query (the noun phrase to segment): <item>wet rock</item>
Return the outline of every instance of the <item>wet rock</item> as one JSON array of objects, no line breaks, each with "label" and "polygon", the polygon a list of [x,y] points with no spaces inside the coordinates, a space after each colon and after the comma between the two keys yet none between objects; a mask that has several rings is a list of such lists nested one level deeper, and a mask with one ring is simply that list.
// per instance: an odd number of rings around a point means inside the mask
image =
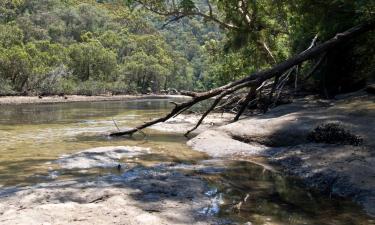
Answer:
[{"label": "wet rock", "polygon": [[137,194],[137,197],[142,199],[146,196],[145,200],[159,197],[161,198],[166,197],[188,199],[195,198],[197,193],[203,194],[207,188],[207,186],[198,185],[201,181],[196,178],[184,175],[184,174],[173,171],[169,171],[168,167],[164,168],[157,167],[147,168],[141,167],[137,167],[126,172],[121,176],[131,187],[139,189],[141,192]]},{"label": "wet rock", "polygon": [[[188,144],[196,150],[205,152],[214,157],[228,157],[242,155],[249,157],[256,156],[265,156],[270,162],[281,166],[281,170],[286,173],[300,178],[308,187],[315,188],[327,194],[351,198],[365,207],[368,212],[375,212],[375,201],[370,201],[375,195],[374,191],[375,187],[375,156],[373,152],[375,141],[373,137],[375,125],[374,115],[375,97],[359,91],[348,96],[343,96],[337,101],[320,102],[313,98],[300,99],[291,104],[274,108],[266,114],[245,118],[233,123],[210,130],[205,131],[189,141]],[[332,125],[333,124],[340,124],[340,126]]]},{"label": "wet rock", "polygon": [[55,163],[59,164],[61,168],[68,169],[77,169],[102,168],[115,168],[119,169],[119,164],[121,170],[121,166],[118,161],[123,158],[131,158],[140,155],[145,154],[149,152],[149,148],[145,148],[126,146],[111,146],[109,147],[102,147],[90,149],[83,151],[70,155],[60,157]]},{"label": "wet rock", "polygon": [[[8,224],[44,224],[51,221],[55,224],[120,224],[177,224],[198,224],[221,224],[219,219],[210,216],[211,214],[202,215],[198,212],[205,207],[211,207],[212,203],[211,198],[203,194],[209,190],[206,183],[200,179],[189,176],[173,171],[167,166],[145,167],[140,166],[129,170],[120,175],[108,175],[99,177],[52,182],[0,192],[0,207],[1,223]],[[79,221],[79,223],[72,223],[72,221]]]}]

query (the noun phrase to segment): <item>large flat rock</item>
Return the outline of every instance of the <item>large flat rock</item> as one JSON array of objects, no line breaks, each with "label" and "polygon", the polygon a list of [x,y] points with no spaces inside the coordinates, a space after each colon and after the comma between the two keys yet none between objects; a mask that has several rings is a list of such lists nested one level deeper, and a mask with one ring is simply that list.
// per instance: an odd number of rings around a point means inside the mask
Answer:
[{"label": "large flat rock", "polygon": [[[237,122],[221,126],[212,130],[205,130],[187,143],[196,150],[205,152],[216,157],[225,157],[238,154],[252,156],[264,156],[271,162],[281,166],[286,173],[299,177],[310,187],[316,188],[327,193],[351,198],[362,205],[368,213],[375,216],[375,116],[375,96],[361,93],[347,96],[339,96],[340,100],[334,101],[318,101],[310,99],[301,99],[289,105],[284,105],[271,110],[268,114],[244,118]],[[358,146],[325,144],[311,143],[306,136],[317,126],[325,123],[339,123],[346,129],[363,138],[363,146]]]}]

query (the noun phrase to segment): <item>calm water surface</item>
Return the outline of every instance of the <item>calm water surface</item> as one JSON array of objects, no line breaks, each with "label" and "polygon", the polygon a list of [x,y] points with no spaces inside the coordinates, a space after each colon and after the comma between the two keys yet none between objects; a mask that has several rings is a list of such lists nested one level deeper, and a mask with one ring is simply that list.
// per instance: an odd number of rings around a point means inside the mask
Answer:
[{"label": "calm water surface", "polygon": [[[296,181],[282,176],[246,161],[216,160],[211,160],[204,154],[193,151],[185,145],[186,139],[183,135],[159,132],[150,129],[145,131],[148,137],[137,135],[132,138],[108,138],[107,133],[116,130],[114,121],[122,128],[131,127],[153,118],[163,115],[172,107],[167,100],[158,100],[154,99],[117,102],[72,103],[38,105],[0,106],[0,185],[4,187],[16,185],[27,185],[47,181],[51,171],[51,162],[55,160],[62,155],[70,154],[94,147],[113,146],[137,146],[150,148],[152,153],[135,159],[133,163],[140,164],[146,166],[167,162],[174,162],[181,167],[197,164],[204,164],[212,169],[205,172],[189,171],[195,175],[203,177],[212,186],[212,190],[213,208],[219,206],[218,216],[231,219],[240,223],[250,221],[254,224],[328,224],[333,225],[348,224],[375,224],[373,220],[365,215],[359,207],[345,200],[334,199],[307,191]],[[84,175],[65,172],[60,172],[58,179]],[[95,176],[106,171],[97,170]]]}]

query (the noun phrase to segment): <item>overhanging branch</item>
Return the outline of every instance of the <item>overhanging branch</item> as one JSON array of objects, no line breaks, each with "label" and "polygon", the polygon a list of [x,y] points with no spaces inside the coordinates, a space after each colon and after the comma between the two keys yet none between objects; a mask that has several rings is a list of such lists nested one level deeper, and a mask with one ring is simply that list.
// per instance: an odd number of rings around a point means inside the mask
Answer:
[{"label": "overhanging branch", "polygon": [[189,92],[189,95],[194,97],[192,99],[186,102],[177,104],[171,112],[163,117],[153,120],[130,130],[112,133],[111,136],[115,136],[130,135],[138,131],[158,123],[167,121],[169,119],[174,116],[198,103],[216,96],[220,100],[214,102],[214,104],[206,112],[202,117],[199,123],[194,129],[199,126],[199,125],[208,114],[213,110],[223,97],[235,91],[246,87],[255,86],[262,83],[267,80],[277,76],[283,73],[296,65],[298,65],[305,61],[312,59],[333,48],[339,44],[375,28],[375,20],[369,22],[356,26],[342,33],[337,34],[336,36],[321,44],[313,47],[269,69],[254,73],[242,79],[232,82],[220,87],[201,93]]}]

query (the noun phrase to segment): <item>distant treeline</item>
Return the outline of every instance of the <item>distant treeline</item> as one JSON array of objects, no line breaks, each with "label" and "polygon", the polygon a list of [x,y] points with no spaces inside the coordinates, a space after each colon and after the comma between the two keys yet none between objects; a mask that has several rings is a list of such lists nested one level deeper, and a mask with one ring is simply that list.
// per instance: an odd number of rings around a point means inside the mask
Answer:
[{"label": "distant treeline", "polygon": [[118,3],[99,3],[95,1],[53,0],[6,0],[0,2],[0,95],[33,94],[74,94],[93,95],[107,93],[115,94],[159,92],[170,88],[183,89],[204,88],[202,78],[204,73],[203,68],[206,63],[204,45],[211,40],[220,40],[222,36],[218,27],[214,25],[207,26],[195,19],[181,21],[182,26],[177,26],[172,29],[160,29],[162,25],[159,19],[148,12],[142,11],[131,12],[125,5]]}]

